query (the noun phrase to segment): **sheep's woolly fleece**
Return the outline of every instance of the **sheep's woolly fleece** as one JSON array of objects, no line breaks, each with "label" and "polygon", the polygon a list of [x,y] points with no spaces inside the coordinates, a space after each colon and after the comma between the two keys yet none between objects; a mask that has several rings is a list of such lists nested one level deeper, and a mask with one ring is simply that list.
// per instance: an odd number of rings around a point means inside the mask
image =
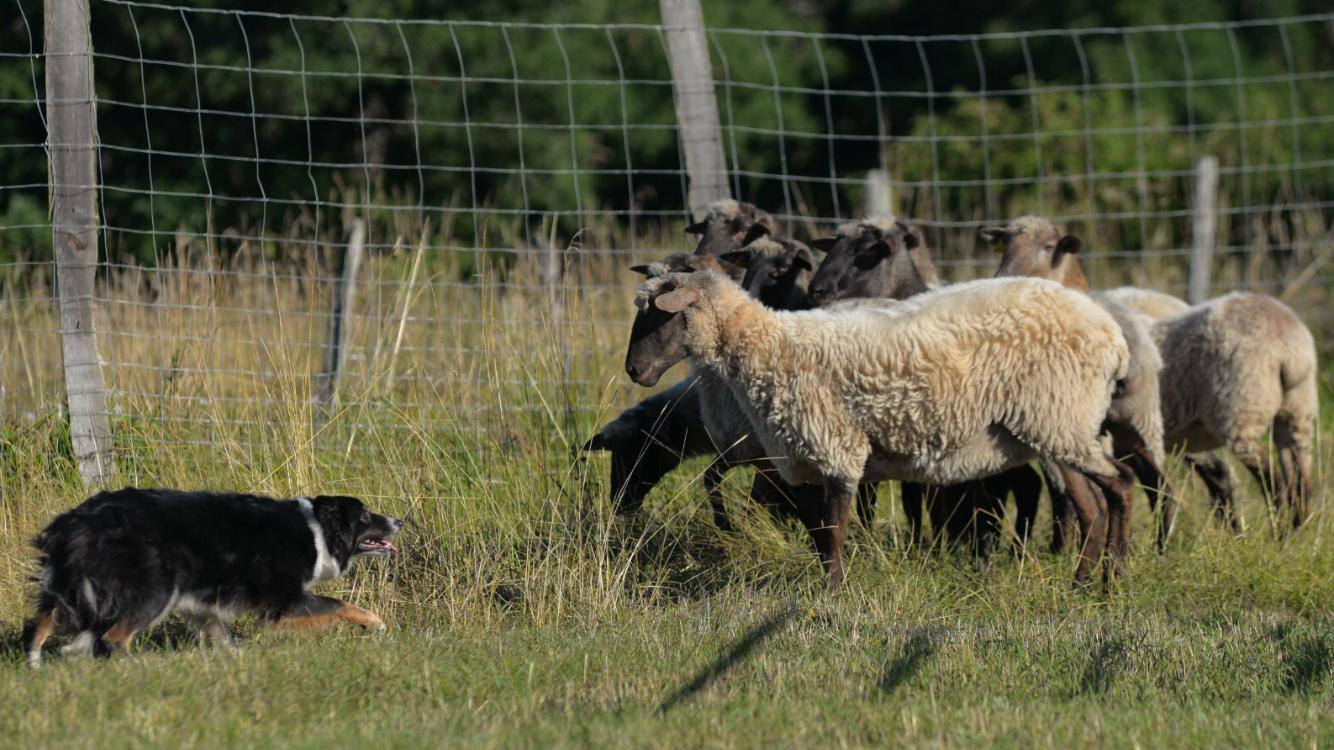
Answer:
[{"label": "sheep's woolly fleece", "polygon": [[768,455],[786,458],[777,462],[784,480],[796,485],[831,479],[846,481],[894,479],[951,483],[994,474],[1036,455],[1096,474],[1115,475],[1097,438],[1116,380],[1125,376],[1128,363],[1126,344],[1116,323],[1086,296],[1045,281],[1029,279],[985,280],[955,285],[893,305],[838,311],[778,312],[767,310],[720,274],[674,274],[644,283],[637,296],[641,308],[666,289],[690,286],[700,291],[700,301],[687,308],[686,346],[699,370],[718,373],[734,392]]},{"label": "sheep's woolly fleece", "polygon": [[735,219],[741,216],[742,212],[741,204],[737,201],[733,199],[722,199],[709,204],[707,211],[708,214],[707,219],[716,219],[730,220]]},{"label": "sheep's woolly fleece", "polygon": [[1135,287],[1120,287],[1102,292],[1107,298],[1114,299],[1155,321],[1183,313],[1190,309],[1190,305],[1176,297],[1154,290]]},{"label": "sheep's woolly fleece", "polygon": [[1277,450],[1288,444],[1297,450],[1300,467],[1309,478],[1314,427],[1318,415],[1317,362],[1314,342],[1309,330],[1289,308],[1271,297],[1237,291],[1156,323],[1152,330],[1165,359],[1162,382],[1167,444],[1195,451],[1227,446],[1249,467],[1264,465],[1269,458],[1262,439],[1272,427]]}]

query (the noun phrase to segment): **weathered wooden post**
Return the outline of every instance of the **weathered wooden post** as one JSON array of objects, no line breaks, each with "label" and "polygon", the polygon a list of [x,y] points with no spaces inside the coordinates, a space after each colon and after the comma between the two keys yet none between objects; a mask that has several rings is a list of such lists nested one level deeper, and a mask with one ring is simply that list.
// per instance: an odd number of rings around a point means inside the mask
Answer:
[{"label": "weathered wooden post", "polygon": [[660,0],[660,10],[666,38],[673,79],[675,108],[689,181],[688,202],[693,217],[701,218],[711,202],[731,197],[719,116],[707,40],[699,0]]},{"label": "weathered wooden post", "polygon": [[329,409],[336,397],[338,384],[345,358],[346,320],[355,300],[355,288],[365,240],[365,222],[359,218],[352,218],[348,239],[335,272],[325,356],[322,370],[316,385],[316,402],[319,409],[317,420],[321,423],[327,418]]},{"label": "weathered wooden post", "polygon": [[1188,300],[1192,305],[1199,304],[1207,299],[1210,292],[1213,255],[1216,233],[1217,211],[1218,162],[1216,157],[1206,156],[1201,158],[1197,166],[1195,196],[1193,210],[1193,238],[1188,291]]},{"label": "weathered wooden post", "polygon": [[892,214],[892,186],[888,172],[883,169],[872,169],[867,172],[864,214],[867,217],[887,216]]},{"label": "weathered wooden post", "polygon": [[44,0],[44,23],[50,197],[64,376],[73,452],[86,488],[98,487],[114,474],[106,392],[94,326],[95,277],[99,254],[96,155],[96,118],[88,0]]}]

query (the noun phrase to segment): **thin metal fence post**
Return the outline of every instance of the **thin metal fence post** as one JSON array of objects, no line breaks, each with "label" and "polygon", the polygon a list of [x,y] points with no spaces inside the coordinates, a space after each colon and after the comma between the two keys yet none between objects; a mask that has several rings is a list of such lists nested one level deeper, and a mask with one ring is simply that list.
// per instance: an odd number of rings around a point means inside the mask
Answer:
[{"label": "thin metal fence post", "polygon": [[1204,156],[1198,163],[1196,171],[1196,185],[1193,210],[1193,232],[1191,261],[1189,278],[1188,299],[1192,305],[1199,304],[1207,299],[1210,291],[1212,267],[1217,221],[1218,159],[1212,156]]},{"label": "thin metal fence post", "polygon": [[364,247],[366,226],[361,218],[352,218],[350,224],[349,234],[335,278],[330,311],[328,335],[323,368],[316,385],[316,402],[319,409],[317,418],[321,423],[327,418],[329,409],[336,399],[338,385],[345,358],[345,344],[347,332],[347,316],[354,303],[356,282]]}]

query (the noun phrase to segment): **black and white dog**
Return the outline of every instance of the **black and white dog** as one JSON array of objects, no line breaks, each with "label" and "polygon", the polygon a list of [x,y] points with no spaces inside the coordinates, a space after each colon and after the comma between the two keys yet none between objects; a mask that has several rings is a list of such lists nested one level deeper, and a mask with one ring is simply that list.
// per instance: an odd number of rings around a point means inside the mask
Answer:
[{"label": "black and white dog", "polygon": [[232,644],[226,620],[244,612],[255,612],[268,621],[299,628],[317,628],[339,620],[382,631],[386,627],[376,614],[331,598],[309,594],[311,585],[345,573],[355,555],[392,555],[398,550],[389,539],[400,532],[403,521],[368,511],[356,497],[334,496],[280,500],[252,495],[127,488],[98,494],[53,520],[32,542],[42,555],[36,616],[25,624],[22,641],[30,665],[39,664],[43,643],[53,634],[76,636],[65,650],[103,655],[128,647],[134,636],[177,611],[197,628],[201,637]]}]

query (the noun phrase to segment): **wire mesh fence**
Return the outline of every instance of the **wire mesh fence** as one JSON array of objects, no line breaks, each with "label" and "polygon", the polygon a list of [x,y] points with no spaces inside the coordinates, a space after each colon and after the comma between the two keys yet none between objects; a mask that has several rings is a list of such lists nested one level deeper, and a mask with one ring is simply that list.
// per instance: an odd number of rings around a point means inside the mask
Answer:
[{"label": "wire mesh fence", "polygon": [[[249,462],[305,444],[378,451],[396,435],[429,431],[451,445],[538,451],[571,445],[599,419],[640,396],[619,373],[635,277],[626,266],[688,247],[688,173],[675,111],[666,26],[659,24],[556,24],[336,17],[194,8],[121,0],[94,0],[91,5],[101,259],[96,290],[97,325],[117,446],[130,460],[143,445],[201,445],[228,461]],[[1196,165],[1206,155],[1218,159],[1218,228],[1210,293],[1245,288],[1281,295],[1328,341],[1334,142],[1334,14],[1243,22],[940,36],[854,35],[716,28],[706,31],[731,192],[770,210],[798,237],[816,236],[868,211],[892,211],[922,226],[947,279],[988,275],[996,261],[977,241],[977,228],[1029,212],[1050,216],[1084,238],[1094,285],[1132,283],[1185,295]],[[0,412],[38,419],[59,408],[61,355],[54,296],[41,7],[12,0],[15,12],[0,24],[0,328]],[[355,280],[338,402],[326,416],[312,398],[328,336],[331,299],[353,219],[364,222],[366,257]],[[888,176],[888,193],[867,190],[870,169]]]}]

